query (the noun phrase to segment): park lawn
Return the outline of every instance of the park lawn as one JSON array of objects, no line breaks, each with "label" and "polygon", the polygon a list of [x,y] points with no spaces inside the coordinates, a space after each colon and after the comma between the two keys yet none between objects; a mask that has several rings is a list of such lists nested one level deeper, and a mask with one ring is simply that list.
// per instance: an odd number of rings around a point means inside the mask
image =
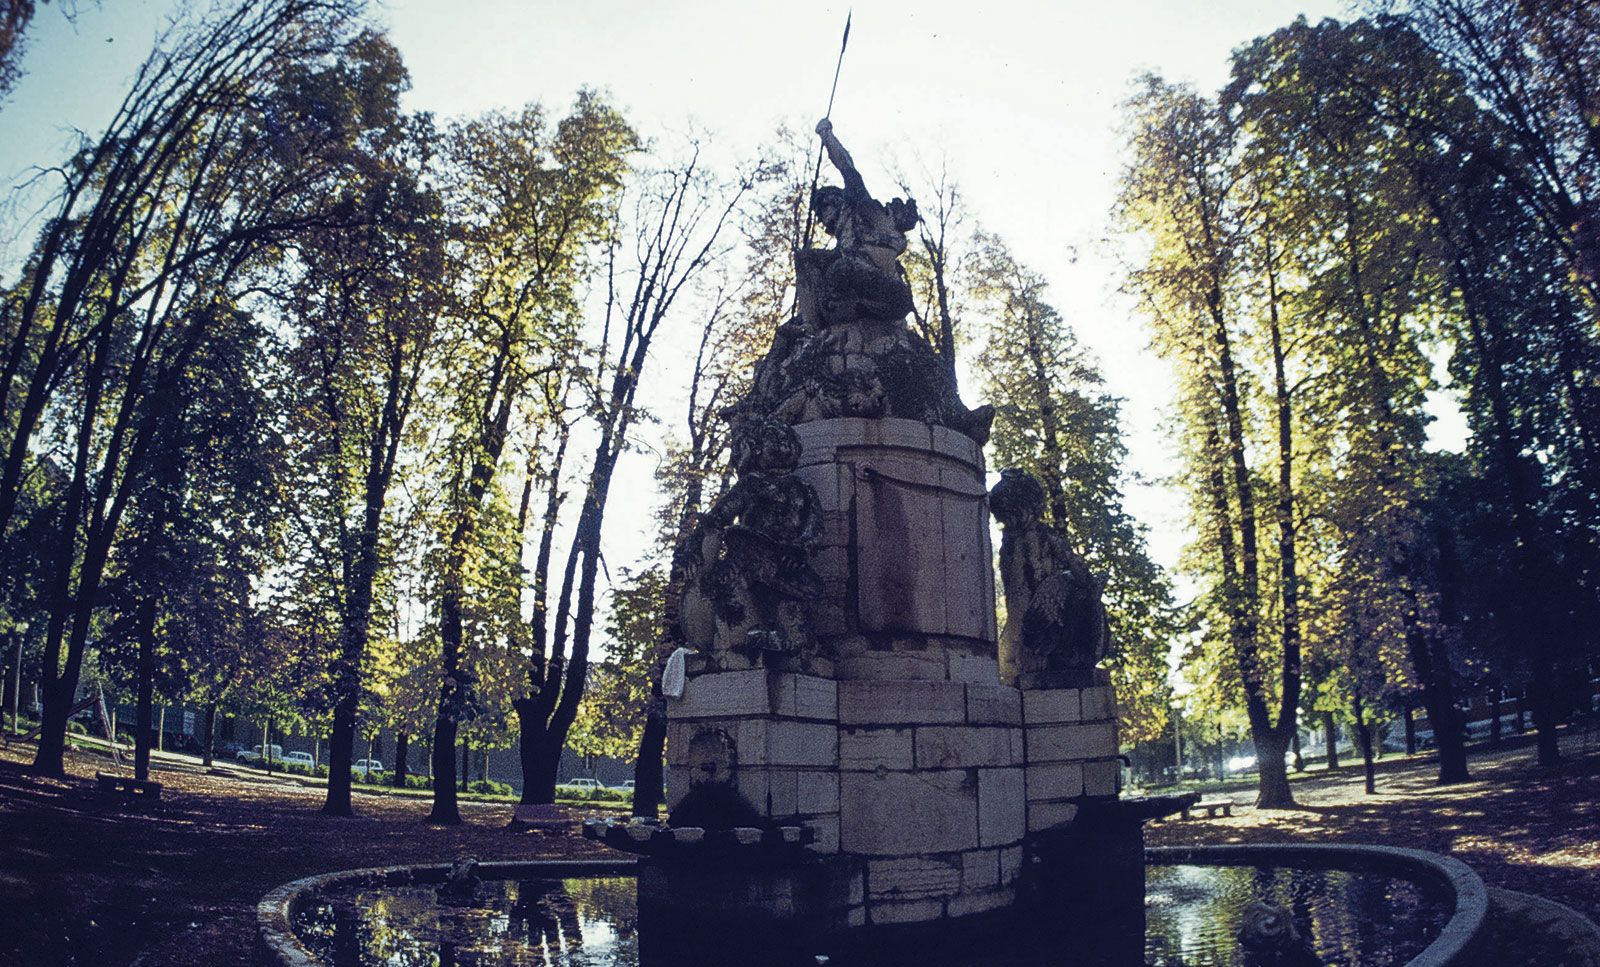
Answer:
[{"label": "park lawn", "polygon": [[[296,878],[340,869],[401,863],[450,861],[465,855],[491,860],[617,855],[572,833],[507,830],[512,805],[462,802],[463,826],[438,828],[425,823],[427,799],[364,793],[356,786],[356,817],[343,819],[321,815],[322,790],[262,776],[217,777],[195,769],[155,768],[151,777],[163,783],[163,808],[150,816],[109,811],[95,802],[92,778],[108,761],[81,751],[69,751],[67,780],[42,779],[23,771],[34,746],[19,744],[0,750],[0,964],[112,966],[137,962],[144,967],[254,964],[255,904],[269,889]],[[575,822],[587,813],[573,808]]]},{"label": "park lawn", "polygon": [[[1444,787],[1436,785],[1437,764],[1432,755],[1388,760],[1378,774],[1376,796],[1364,794],[1359,761],[1335,774],[1312,774],[1293,785],[1301,809],[1279,811],[1238,808],[1232,818],[1183,821],[1173,817],[1147,826],[1147,846],[1170,846],[1204,844],[1299,842],[1353,842],[1417,848],[1454,856],[1478,871],[1488,886],[1534,894],[1561,902],[1600,922],[1600,737],[1581,733],[1568,735],[1562,743],[1567,762],[1549,771],[1536,765],[1532,743],[1518,743],[1496,753],[1478,746],[1471,753],[1472,782]],[[1210,797],[1252,801],[1253,792]]]}]

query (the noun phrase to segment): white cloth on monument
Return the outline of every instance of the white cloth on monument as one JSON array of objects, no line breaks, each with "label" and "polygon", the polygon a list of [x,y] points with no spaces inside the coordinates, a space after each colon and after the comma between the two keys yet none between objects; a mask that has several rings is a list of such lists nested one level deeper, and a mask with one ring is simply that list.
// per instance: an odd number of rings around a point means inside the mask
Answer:
[{"label": "white cloth on monument", "polygon": [[681,698],[685,689],[686,673],[686,659],[694,650],[684,647],[679,647],[672,652],[665,665],[661,681],[662,694],[673,699]]}]

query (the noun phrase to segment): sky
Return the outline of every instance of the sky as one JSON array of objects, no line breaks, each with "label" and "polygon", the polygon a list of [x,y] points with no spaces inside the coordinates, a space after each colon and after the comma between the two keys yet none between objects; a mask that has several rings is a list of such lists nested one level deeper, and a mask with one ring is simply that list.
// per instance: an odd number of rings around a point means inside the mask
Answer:
[{"label": "sky", "polygon": [[[1226,80],[1230,50],[1303,15],[1313,20],[1344,13],[1344,4],[1319,0],[1085,0],[978,2],[857,2],[831,119],[876,195],[893,194],[891,172],[949,167],[978,223],[1006,239],[1019,258],[1051,280],[1051,298],[1102,366],[1110,392],[1122,398],[1131,469],[1143,480],[1127,492],[1127,508],[1148,527],[1155,559],[1171,567],[1184,541],[1182,498],[1164,480],[1176,472],[1175,454],[1161,427],[1172,402],[1171,373],[1147,348],[1147,334],[1130,301],[1116,291],[1122,271],[1108,234],[1122,156],[1118,105],[1145,70],[1213,92]],[[491,0],[393,0],[377,8],[413,75],[407,106],[447,116],[514,108],[533,100],[562,111],[582,85],[604,89],[644,134],[668,140],[693,128],[707,132],[728,157],[750,157],[781,121],[806,131],[825,110],[848,4],[827,2],[590,0],[586,2]],[[16,180],[60,158],[73,127],[94,131],[108,119],[129,77],[172,8],[168,0],[107,0],[98,8],[80,0],[77,20],[69,24],[58,4],[39,7],[17,91],[0,112],[0,178]],[[608,539],[608,558],[627,562],[644,546],[649,503],[631,498],[650,486],[651,456],[631,456],[617,485],[624,498]],[[30,197],[13,193],[10,208],[0,208],[0,266],[16,257]],[[1461,434],[1459,419],[1441,419],[1435,437],[1446,443]],[[669,388],[657,398],[666,419],[678,421]]]}]

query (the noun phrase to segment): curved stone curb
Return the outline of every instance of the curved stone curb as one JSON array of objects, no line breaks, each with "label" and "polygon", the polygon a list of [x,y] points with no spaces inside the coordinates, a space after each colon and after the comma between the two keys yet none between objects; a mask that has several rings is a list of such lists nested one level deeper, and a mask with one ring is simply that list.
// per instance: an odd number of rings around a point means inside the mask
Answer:
[{"label": "curved stone curb", "polygon": [[[443,883],[451,868],[451,864],[424,864],[345,870],[295,880],[268,892],[257,905],[257,914],[260,963],[275,967],[324,967],[323,963],[301,944],[292,928],[293,918],[316,892],[334,887],[365,886],[386,886],[419,883]],[[491,861],[479,863],[477,868],[486,878],[509,879],[521,876],[561,877],[633,874],[637,866],[637,860],[548,860],[544,861]]]},{"label": "curved stone curb", "polygon": [[1454,858],[1420,850],[1370,845],[1318,844],[1255,844],[1243,845],[1150,848],[1146,852],[1146,865],[1188,864],[1221,866],[1258,865],[1301,868],[1305,867],[1396,872],[1446,888],[1453,895],[1454,911],[1437,938],[1408,963],[1406,967],[1462,967],[1472,962],[1474,943],[1481,937],[1488,912],[1488,893],[1481,879],[1467,865]]},{"label": "curved stone curb", "polygon": [[[1582,913],[1560,902],[1538,895],[1498,888],[1489,888],[1491,909],[1488,933],[1497,946],[1503,948],[1505,935],[1504,918],[1510,917],[1521,926],[1527,926],[1539,932],[1546,945],[1546,950],[1532,949],[1520,963],[1539,964],[1551,962],[1552,950],[1559,950],[1558,960],[1566,967],[1600,967],[1600,926]],[[1503,964],[1510,965],[1509,955],[1515,952],[1499,949]]]}]

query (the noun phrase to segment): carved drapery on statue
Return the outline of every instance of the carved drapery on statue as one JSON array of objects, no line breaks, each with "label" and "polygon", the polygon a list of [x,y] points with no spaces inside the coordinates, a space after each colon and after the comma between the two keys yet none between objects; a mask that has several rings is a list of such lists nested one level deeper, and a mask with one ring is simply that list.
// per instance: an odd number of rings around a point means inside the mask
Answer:
[{"label": "carved drapery on statue", "polygon": [[960,400],[952,373],[925,339],[908,328],[904,319],[913,309],[912,292],[898,259],[907,246],[906,235],[918,223],[915,201],[896,198],[885,204],[871,197],[849,156],[825,120],[817,126],[829,156],[845,182],[844,187],[826,186],[814,191],[812,203],[823,229],[836,240],[833,248],[805,248],[796,253],[797,317],[779,328],[770,351],[756,369],[751,393],[729,412],[765,415],[792,424],[839,417],[902,418],[955,429],[982,444],[988,439],[993,407],[967,408]]},{"label": "carved drapery on statue", "polygon": [[678,550],[678,563],[687,578],[678,616],[689,644],[712,653],[731,651],[753,659],[765,655],[805,656],[815,649],[805,605],[821,592],[821,581],[810,563],[810,549],[822,526],[816,491],[793,473],[800,455],[800,443],[790,425],[771,419],[747,416],[735,425],[731,456],[737,476],[731,487],[707,510],[687,544]]},{"label": "carved drapery on statue", "polygon": [[1021,470],[1007,469],[989,494],[990,511],[1002,526],[1001,573],[1007,618],[1000,637],[999,654],[1002,680],[1027,688],[1081,687],[1094,684],[1095,668],[1110,651],[1109,629],[1102,601],[1103,581],[1092,574],[1083,559],[1073,551],[1065,536],[1042,520],[1046,494],[1037,480]]}]

